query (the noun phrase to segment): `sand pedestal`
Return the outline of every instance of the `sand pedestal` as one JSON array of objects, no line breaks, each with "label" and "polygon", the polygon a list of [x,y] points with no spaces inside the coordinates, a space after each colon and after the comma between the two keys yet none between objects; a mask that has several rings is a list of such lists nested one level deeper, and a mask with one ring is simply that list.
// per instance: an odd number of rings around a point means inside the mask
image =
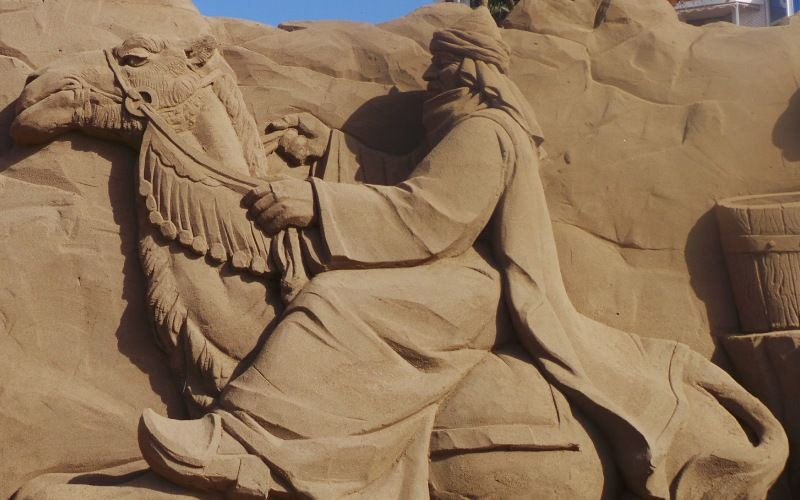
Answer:
[{"label": "sand pedestal", "polygon": [[735,367],[739,381],[763,402],[783,424],[790,441],[791,455],[786,471],[791,490],[796,494],[800,491],[800,407],[800,329],[758,334],[734,335],[724,339],[723,344]]}]

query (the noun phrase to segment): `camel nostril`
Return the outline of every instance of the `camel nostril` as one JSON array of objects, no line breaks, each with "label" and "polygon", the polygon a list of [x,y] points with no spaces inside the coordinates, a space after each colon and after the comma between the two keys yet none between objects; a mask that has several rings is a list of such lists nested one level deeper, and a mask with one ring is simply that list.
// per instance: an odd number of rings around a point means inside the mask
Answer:
[{"label": "camel nostril", "polygon": [[31,73],[26,79],[25,84],[26,86],[30,84],[37,79],[40,75],[37,73]]}]

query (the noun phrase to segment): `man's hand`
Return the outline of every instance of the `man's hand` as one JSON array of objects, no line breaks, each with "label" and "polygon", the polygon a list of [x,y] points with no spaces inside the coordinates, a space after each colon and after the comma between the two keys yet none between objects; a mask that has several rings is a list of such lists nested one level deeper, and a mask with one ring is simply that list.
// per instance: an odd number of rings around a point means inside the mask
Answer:
[{"label": "man's hand", "polygon": [[268,124],[267,129],[268,134],[264,143],[268,155],[277,149],[286,155],[291,162],[299,164],[306,164],[311,161],[321,158],[325,153],[330,139],[331,129],[321,121],[310,113],[304,112],[285,116]]},{"label": "man's hand", "polygon": [[270,183],[257,187],[245,196],[243,202],[249,209],[250,215],[265,232],[271,236],[291,226],[301,228],[307,227],[316,222],[314,197],[311,182],[303,180],[287,179]]}]

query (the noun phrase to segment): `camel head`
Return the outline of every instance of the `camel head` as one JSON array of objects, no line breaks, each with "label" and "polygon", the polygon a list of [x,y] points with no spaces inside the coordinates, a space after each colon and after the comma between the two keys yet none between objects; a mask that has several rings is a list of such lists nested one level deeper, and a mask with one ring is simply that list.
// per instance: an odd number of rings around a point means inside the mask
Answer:
[{"label": "camel head", "polygon": [[107,58],[112,58],[132,88],[138,91],[142,99],[179,129],[186,128],[191,119],[190,108],[200,108],[201,103],[192,103],[207,72],[206,64],[216,53],[216,42],[209,36],[188,43],[172,42],[154,36],[136,35],[126,40],[108,53],[101,51],[81,53],[65,58],[38,70],[28,77],[27,83],[17,103],[17,116],[12,125],[11,134],[18,143],[32,144],[45,142],[60,134],[74,130],[81,130],[89,134],[136,145],[140,141],[145,122],[141,112],[131,106]]}]

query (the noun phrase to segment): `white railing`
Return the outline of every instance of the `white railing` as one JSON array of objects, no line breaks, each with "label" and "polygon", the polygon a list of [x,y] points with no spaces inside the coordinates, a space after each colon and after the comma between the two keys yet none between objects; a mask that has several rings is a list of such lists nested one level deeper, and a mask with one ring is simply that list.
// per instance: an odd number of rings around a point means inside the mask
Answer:
[{"label": "white railing", "polygon": [[676,4],[675,7],[677,10],[719,6],[729,4],[741,4],[764,5],[764,0],[688,0]]}]

